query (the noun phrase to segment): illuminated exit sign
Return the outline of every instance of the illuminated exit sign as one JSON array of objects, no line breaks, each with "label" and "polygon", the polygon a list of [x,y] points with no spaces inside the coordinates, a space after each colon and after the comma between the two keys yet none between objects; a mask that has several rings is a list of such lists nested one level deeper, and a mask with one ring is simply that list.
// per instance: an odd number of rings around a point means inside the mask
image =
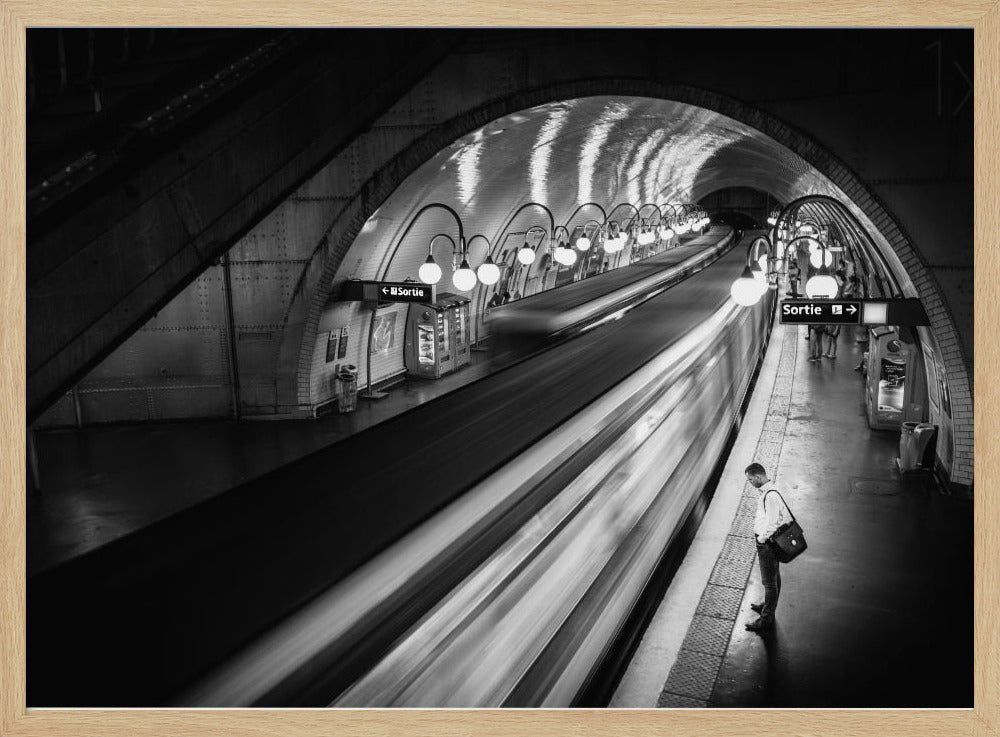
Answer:
[{"label": "illuminated exit sign", "polygon": [[916,298],[871,298],[858,300],[809,299],[785,299],[780,301],[780,323],[785,324],[848,324],[914,326],[928,326],[930,322],[920,300]]},{"label": "illuminated exit sign", "polygon": [[860,324],[861,320],[861,301],[811,300],[782,300],[780,306],[780,323],[787,324]]}]

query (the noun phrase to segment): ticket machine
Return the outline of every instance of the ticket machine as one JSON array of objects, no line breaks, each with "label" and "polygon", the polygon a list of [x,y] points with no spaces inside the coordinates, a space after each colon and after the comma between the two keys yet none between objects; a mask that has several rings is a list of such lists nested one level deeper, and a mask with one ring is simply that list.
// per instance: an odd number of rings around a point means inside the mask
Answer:
[{"label": "ticket machine", "polygon": [[926,408],[926,384],[918,346],[913,341],[910,330],[903,328],[904,333],[892,326],[878,326],[870,330],[870,338],[867,368],[866,407],[869,426],[874,429],[899,429],[903,422],[919,422],[923,420]]},{"label": "ticket machine", "polygon": [[469,364],[471,359],[470,330],[470,298],[448,293],[439,293],[435,303],[414,303],[409,306],[405,335],[405,363],[408,375],[427,378],[439,378]]}]

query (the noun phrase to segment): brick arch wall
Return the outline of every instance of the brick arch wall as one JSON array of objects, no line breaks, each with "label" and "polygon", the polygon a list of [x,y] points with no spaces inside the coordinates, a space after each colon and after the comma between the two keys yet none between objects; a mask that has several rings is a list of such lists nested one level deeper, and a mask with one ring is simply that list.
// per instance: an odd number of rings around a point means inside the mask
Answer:
[{"label": "brick arch wall", "polygon": [[343,259],[365,222],[408,176],[446,145],[504,115],[557,100],[600,95],[624,95],[676,101],[711,110],[751,126],[792,151],[834,183],[870,221],[901,263],[912,285],[913,296],[921,297],[931,321],[931,328],[944,359],[951,395],[956,434],[951,480],[958,485],[973,485],[973,429],[971,360],[964,353],[953,316],[935,278],[890,210],[849,166],[805,132],[760,109],[721,94],[689,86],[636,79],[586,79],[515,92],[463,112],[432,128],[383,165],[360,187],[332,224],[306,271],[313,273],[313,280],[303,279],[288,312],[286,330],[278,349],[278,365],[297,363],[297,400],[299,404],[309,404],[314,346],[320,317]]}]

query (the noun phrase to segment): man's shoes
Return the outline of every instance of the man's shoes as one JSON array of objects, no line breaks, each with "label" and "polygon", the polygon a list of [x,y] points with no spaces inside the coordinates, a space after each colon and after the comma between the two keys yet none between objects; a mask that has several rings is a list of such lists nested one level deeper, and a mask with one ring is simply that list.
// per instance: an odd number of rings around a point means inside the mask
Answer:
[{"label": "man's shoes", "polygon": [[760,617],[752,622],[745,624],[746,630],[757,632],[769,631],[773,629],[775,625],[775,621],[773,617],[765,618]]},{"label": "man's shoes", "polygon": [[750,603],[750,607],[753,612],[760,614],[763,608],[764,604],[763,602],[759,603]]}]

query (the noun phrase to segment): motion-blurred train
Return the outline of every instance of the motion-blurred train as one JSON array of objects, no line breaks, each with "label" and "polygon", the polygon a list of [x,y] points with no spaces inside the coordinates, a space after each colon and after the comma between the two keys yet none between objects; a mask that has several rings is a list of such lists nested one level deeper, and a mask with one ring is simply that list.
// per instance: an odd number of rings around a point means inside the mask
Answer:
[{"label": "motion-blurred train", "polygon": [[518,358],[609,321],[619,319],[631,309],[704,268],[726,253],[739,239],[729,227],[712,226],[704,233],[653,256],[607,272],[488,309],[484,317],[485,327],[489,335],[492,354],[497,358]]},{"label": "motion-blurred train", "polygon": [[[186,706],[319,705],[342,707],[420,707],[579,706],[605,703],[709,500],[770,335],[775,299],[771,291],[753,308],[740,308],[729,298],[729,286],[742,270],[746,255],[725,248],[707,265],[631,308],[624,317],[586,331],[517,365],[517,378],[538,382],[556,372],[593,382],[614,374],[593,399],[523,452],[503,463],[462,494],[242,652],[208,675],[176,701]],[[572,383],[551,388],[554,393],[582,391]]]}]

